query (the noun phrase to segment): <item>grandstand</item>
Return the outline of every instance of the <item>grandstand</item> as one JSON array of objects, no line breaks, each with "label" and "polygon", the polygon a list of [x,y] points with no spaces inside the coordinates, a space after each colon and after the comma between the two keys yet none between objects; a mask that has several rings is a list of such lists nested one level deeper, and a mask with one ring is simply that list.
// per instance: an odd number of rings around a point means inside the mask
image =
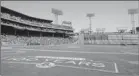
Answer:
[{"label": "grandstand", "polygon": [[51,23],[54,21],[50,20],[42,19],[34,17],[29,16],[24,14],[10,9],[2,6],[1,9],[1,30],[2,40],[2,44],[7,44],[28,45],[34,44],[37,45],[51,45],[64,44],[68,44],[73,42],[72,35],[73,37],[74,33],[72,26],[68,26],[55,24]]}]

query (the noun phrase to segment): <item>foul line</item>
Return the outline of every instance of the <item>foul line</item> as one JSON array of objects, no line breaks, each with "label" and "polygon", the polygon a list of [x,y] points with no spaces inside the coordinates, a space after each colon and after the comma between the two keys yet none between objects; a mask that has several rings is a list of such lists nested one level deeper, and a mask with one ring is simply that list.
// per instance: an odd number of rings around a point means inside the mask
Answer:
[{"label": "foul line", "polygon": [[1,51],[2,53],[6,53],[15,54],[19,54],[26,53],[26,51]]},{"label": "foul line", "polygon": [[37,52],[41,51],[52,52],[62,52],[75,53],[81,53],[94,54],[118,54],[119,56],[119,54],[132,55],[139,55],[139,54],[134,54],[130,53],[132,54],[128,53],[120,53],[112,52],[114,53],[106,52],[90,52],[78,51],[70,51],[64,50],[66,51],[56,50],[46,50],[34,49],[19,49],[22,50],[31,50],[35,51],[40,50]]},{"label": "foul line", "polygon": [[118,73],[119,73],[119,71],[116,63],[114,63],[115,68],[115,72]]},{"label": "foul line", "polygon": [[12,49],[12,47],[3,47],[2,45],[1,49]]},{"label": "foul line", "polygon": [[119,59],[122,61],[132,64],[139,64],[139,61],[131,61],[123,59]]},{"label": "foul line", "polygon": [[90,70],[94,70],[99,71],[106,72],[117,73],[114,71],[103,70],[97,69],[93,69],[81,67],[71,66],[60,65],[56,65],[56,66],[65,67],[73,68],[80,69]]}]

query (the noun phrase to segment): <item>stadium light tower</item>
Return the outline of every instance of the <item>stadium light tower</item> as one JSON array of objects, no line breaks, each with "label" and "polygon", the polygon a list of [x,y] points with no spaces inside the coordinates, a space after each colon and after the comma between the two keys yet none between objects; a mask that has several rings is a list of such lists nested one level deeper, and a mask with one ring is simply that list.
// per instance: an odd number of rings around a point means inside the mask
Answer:
[{"label": "stadium light tower", "polygon": [[135,26],[135,22],[134,15],[139,13],[139,9],[128,9],[128,14],[132,15],[131,16],[132,28],[132,33],[135,34],[136,32]]},{"label": "stadium light tower", "polygon": [[70,21],[63,21],[62,24],[63,26],[65,24],[70,26],[71,28],[72,26],[72,22]]},{"label": "stadium light tower", "polygon": [[59,15],[63,15],[63,12],[60,10],[52,8],[52,12],[55,16],[55,23],[58,24],[58,17]]},{"label": "stadium light tower", "polygon": [[93,13],[88,13],[86,16],[89,18],[90,22],[90,26],[89,27],[90,29],[89,30],[91,35],[92,28],[91,26],[92,26],[91,18],[95,16],[95,14]]}]

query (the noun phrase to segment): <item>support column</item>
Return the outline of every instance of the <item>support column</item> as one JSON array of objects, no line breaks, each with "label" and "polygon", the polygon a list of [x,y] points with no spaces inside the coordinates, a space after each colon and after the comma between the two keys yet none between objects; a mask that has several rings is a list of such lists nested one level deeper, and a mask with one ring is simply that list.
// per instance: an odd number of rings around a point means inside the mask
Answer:
[{"label": "support column", "polygon": [[40,46],[41,44],[41,37],[42,35],[40,31],[40,33]]},{"label": "support column", "polygon": [[78,39],[79,37],[78,44],[83,45],[84,45],[84,34],[83,33],[79,33],[79,35]]},{"label": "support column", "polygon": [[16,34],[16,29],[15,29],[14,33],[16,36],[17,32]]},{"label": "support column", "polygon": [[55,14],[55,23],[58,24],[58,16],[59,15]]},{"label": "support column", "polygon": [[132,27],[132,33],[135,34],[136,32],[135,25],[134,14],[131,14]]},{"label": "support column", "polygon": [[90,28],[89,26],[90,30],[90,36],[92,32],[92,28],[91,24],[92,26],[91,21],[91,17],[89,17],[90,23]]}]

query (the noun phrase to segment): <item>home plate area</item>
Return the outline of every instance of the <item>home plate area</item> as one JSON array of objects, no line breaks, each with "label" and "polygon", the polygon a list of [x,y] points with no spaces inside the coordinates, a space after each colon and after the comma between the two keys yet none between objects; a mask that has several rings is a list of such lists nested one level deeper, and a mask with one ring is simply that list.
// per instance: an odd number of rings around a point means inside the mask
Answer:
[{"label": "home plate area", "polygon": [[49,69],[47,68],[61,67],[74,68],[79,69],[94,70],[101,71],[105,72],[118,73],[117,64],[113,62],[105,62],[97,61],[89,60],[85,58],[81,58],[67,57],[61,57],[45,56],[28,56],[24,57],[20,56],[8,56],[10,57],[2,58],[3,61],[4,59],[3,63],[7,63],[18,64],[28,64],[32,65],[31,64],[37,67],[38,68],[45,68]]}]

